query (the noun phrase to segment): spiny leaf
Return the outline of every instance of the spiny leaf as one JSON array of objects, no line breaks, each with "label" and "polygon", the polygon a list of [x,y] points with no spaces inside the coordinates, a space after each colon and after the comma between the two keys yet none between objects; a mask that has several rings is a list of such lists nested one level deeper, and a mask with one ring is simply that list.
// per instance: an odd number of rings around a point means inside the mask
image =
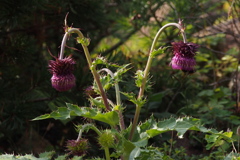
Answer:
[{"label": "spiny leaf", "polygon": [[97,106],[99,108],[103,108],[104,110],[105,106],[102,101],[98,100],[94,98],[90,97],[90,99],[89,99],[91,103],[93,106]]},{"label": "spiny leaf", "polygon": [[119,120],[117,112],[113,111],[107,112],[105,113],[101,113],[98,109],[94,108],[84,107],[79,107],[79,106],[68,103],[66,103],[67,105],[67,107],[59,107],[57,111],[53,111],[52,113],[43,115],[35,118],[35,119],[32,120],[41,120],[51,118],[62,120],[65,120],[71,117],[76,116],[80,116],[104,122],[108,124],[113,126],[118,124],[119,122]]},{"label": "spiny leaf", "polygon": [[121,67],[118,65],[113,63],[109,63],[106,58],[99,56],[93,61],[91,68],[96,67],[98,65],[106,65],[108,68],[109,66],[116,67]]},{"label": "spiny leaf", "polygon": [[213,147],[221,146],[225,141],[230,142],[232,142],[233,141],[231,137],[232,137],[233,132],[223,132],[225,133],[220,132],[215,134],[209,135],[205,135],[205,138],[208,143],[206,146],[207,151],[208,150],[212,148]]},{"label": "spiny leaf", "polygon": [[142,149],[137,147],[131,152],[130,157],[129,159],[140,160],[153,160],[157,159],[155,160],[159,159],[159,160],[163,159],[163,155],[164,156],[162,152],[160,152],[157,148],[153,147],[149,147],[145,149]]},{"label": "spiny leaf", "polygon": [[136,95],[133,93],[120,92],[128,98],[128,100],[141,107],[146,103],[146,100],[144,99],[136,99]]},{"label": "spiny leaf", "polygon": [[140,70],[137,70],[135,74],[135,80],[136,78],[135,83],[137,87],[141,87],[144,76],[144,71]]},{"label": "spiny leaf", "polygon": [[53,160],[66,160],[68,158],[65,158],[69,155],[66,154],[64,155],[58,156],[58,157]]},{"label": "spiny leaf", "polygon": [[[146,132],[149,137],[150,138],[165,132],[175,130],[179,133],[176,134],[180,137],[178,138],[183,138],[183,136],[186,132],[187,130],[191,130],[200,131],[206,133],[216,133],[218,132],[212,129],[208,129],[202,126],[199,119],[189,117],[185,117],[183,118],[177,118],[179,119],[171,118],[164,121],[155,122],[155,123],[151,121],[151,124],[152,128],[147,130],[146,131]],[[148,121],[143,124],[145,126],[150,122]]]},{"label": "spiny leaf", "polygon": [[119,82],[121,79],[123,74],[127,72],[127,71],[131,69],[132,68],[126,68],[131,64],[126,64],[124,65],[119,67],[115,73],[114,72],[114,77],[115,81]]},{"label": "spiny leaf", "polygon": [[88,38],[82,37],[84,38],[78,37],[76,39],[78,43],[82,44],[84,46],[89,46],[90,42],[90,39]]},{"label": "spiny leaf", "polygon": [[55,151],[51,151],[49,152],[44,152],[39,154],[39,157],[42,158],[46,158],[51,159],[55,153]]},{"label": "spiny leaf", "polygon": [[163,54],[167,48],[170,48],[168,47],[165,47],[161,48],[157,49],[159,50],[155,50],[151,53],[151,57],[154,57],[160,54]]},{"label": "spiny leaf", "polygon": [[114,81],[111,77],[110,75],[104,75],[106,76],[101,76],[100,79],[101,83],[103,86],[105,90],[107,90],[111,88],[113,85],[114,87]]}]

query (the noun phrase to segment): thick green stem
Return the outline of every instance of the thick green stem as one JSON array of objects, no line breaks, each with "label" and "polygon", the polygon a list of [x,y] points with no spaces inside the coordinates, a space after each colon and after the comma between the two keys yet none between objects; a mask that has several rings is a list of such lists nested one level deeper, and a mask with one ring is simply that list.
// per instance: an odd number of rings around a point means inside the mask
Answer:
[{"label": "thick green stem", "polygon": [[[85,55],[87,60],[92,73],[98,87],[99,88],[102,99],[106,108],[106,110],[110,111],[111,110],[108,103],[106,93],[105,93],[101,83],[100,80],[100,78],[95,68],[96,67],[92,67],[92,62],[91,57],[88,50],[87,46],[83,44],[81,44],[84,50]],[[60,54],[59,59],[63,59],[64,51],[67,39],[71,33],[77,33],[80,38],[83,39],[84,37],[80,30],[76,28],[70,28],[65,34],[62,41]]]},{"label": "thick green stem", "polygon": [[109,148],[107,147],[104,148],[105,152],[106,160],[110,160]]},{"label": "thick green stem", "polygon": [[[160,28],[159,30],[155,36],[149,54],[150,52],[148,59],[144,72],[144,76],[142,82],[142,84],[139,91],[138,98],[139,99],[141,99],[143,97],[146,84],[149,72],[152,62],[153,58],[152,53],[153,52],[156,45],[157,41],[160,36],[160,35],[163,31],[165,29],[168,27],[173,26],[177,27],[180,31],[182,35],[183,39],[183,42],[186,43],[186,36],[184,30],[184,29],[181,24],[175,23],[169,23]],[[129,141],[130,139],[131,141],[136,128],[138,122],[139,116],[141,110],[141,106],[136,106],[136,109],[134,118],[132,126],[129,137]]]},{"label": "thick green stem", "polygon": [[136,107],[135,114],[132,126],[129,138],[129,140],[132,140],[135,130],[135,129],[137,125],[140,113],[141,109],[141,108],[142,107],[137,105]]},{"label": "thick green stem", "polygon": [[[116,99],[118,107],[120,107],[118,112],[120,123],[119,121],[120,129],[123,130],[125,129],[124,117],[123,119],[121,104],[120,91],[118,83],[116,81],[115,85]],[[113,75],[112,71],[107,68],[104,68],[99,71],[104,71],[108,73],[111,77],[112,78],[114,78],[114,73]]]}]

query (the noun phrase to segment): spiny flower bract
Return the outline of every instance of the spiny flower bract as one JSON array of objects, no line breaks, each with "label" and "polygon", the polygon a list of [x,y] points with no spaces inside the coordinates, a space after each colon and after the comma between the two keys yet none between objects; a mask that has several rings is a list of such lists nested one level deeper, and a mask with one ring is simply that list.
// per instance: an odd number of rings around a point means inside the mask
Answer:
[{"label": "spiny flower bract", "polygon": [[70,56],[63,59],[50,60],[48,65],[49,69],[49,71],[53,74],[51,79],[52,85],[52,87],[59,91],[65,91],[69,90],[73,87],[75,86],[76,79],[74,75],[73,74],[74,66],[75,62]]},{"label": "spiny flower bract", "polygon": [[78,156],[82,156],[86,154],[87,153],[87,149],[89,148],[88,144],[88,140],[86,139],[81,139],[77,141],[75,140],[68,140],[67,143],[66,147],[68,152],[69,150],[69,154],[75,155]]},{"label": "spiny flower bract", "polygon": [[196,66],[196,62],[194,58],[194,57],[199,46],[197,44],[191,43],[178,42],[174,42],[172,43],[173,47],[173,52],[174,56],[172,59],[171,64],[173,69],[178,69],[183,71],[184,72],[193,73],[195,69],[194,68],[195,64]]}]

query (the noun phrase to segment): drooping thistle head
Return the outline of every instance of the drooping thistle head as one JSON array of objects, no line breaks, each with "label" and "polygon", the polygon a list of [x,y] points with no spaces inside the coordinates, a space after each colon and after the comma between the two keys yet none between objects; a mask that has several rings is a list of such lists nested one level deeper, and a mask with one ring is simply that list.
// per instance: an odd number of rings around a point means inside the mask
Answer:
[{"label": "drooping thistle head", "polygon": [[74,75],[73,74],[74,66],[75,62],[70,56],[63,59],[59,59],[57,57],[56,60],[50,60],[48,65],[49,69],[49,70],[52,74],[51,83],[52,81],[52,87],[61,92],[69,90],[76,85],[75,84],[76,79]]},{"label": "drooping thistle head", "polygon": [[87,149],[89,148],[88,144],[88,140],[86,139],[80,139],[79,141],[73,140],[68,140],[67,143],[66,147],[68,152],[69,150],[69,154],[75,155],[78,156],[82,156],[86,154],[87,153]]},{"label": "drooping thistle head", "polygon": [[182,72],[192,73],[196,70],[194,68],[196,64],[194,57],[199,46],[197,44],[191,43],[178,42],[174,42],[172,43],[173,47],[173,52],[174,56],[172,59],[171,64],[173,69],[178,69],[184,71]]}]

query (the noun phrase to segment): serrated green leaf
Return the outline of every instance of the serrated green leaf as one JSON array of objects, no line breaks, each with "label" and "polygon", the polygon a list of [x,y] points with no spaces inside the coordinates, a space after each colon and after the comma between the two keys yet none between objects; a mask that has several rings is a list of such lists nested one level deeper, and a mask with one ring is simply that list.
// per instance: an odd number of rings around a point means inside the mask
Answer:
[{"label": "serrated green leaf", "polygon": [[113,85],[114,87],[114,81],[111,77],[110,75],[105,75],[107,76],[101,76],[100,79],[102,85],[105,90],[109,90]]},{"label": "serrated green leaf", "polygon": [[127,97],[129,101],[130,101],[137,105],[138,106],[142,107],[146,102],[145,98],[144,100],[142,99],[136,99],[136,95],[133,93],[132,93],[120,92]]},{"label": "serrated green leaf", "polygon": [[60,156],[59,156],[53,160],[66,160],[66,157],[69,155],[62,155]]},{"label": "serrated green leaf", "polygon": [[78,37],[76,39],[78,43],[82,44],[84,46],[88,46],[90,43],[90,39],[88,38],[82,37],[84,38]]},{"label": "serrated green leaf", "polygon": [[52,113],[39,116],[33,119],[34,120],[41,120],[45,119],[52,118],[59,120],[65,120],[69,118],[70,118],[70,110],[69,110],[65,107],[59,107],[58,110],[52,112]]},{"label": "serrated green leaf", "polygon": [[98,106],[96,107],[104,109],[105,107],[104,103],[102,101],[95,99],[91,97],[90,96],[90,101],[93,106]]},{"label": "serrated green leaf", "polygon": [[225,141],[230,142],[228,143],[233,142],[233,141],[232,137],[231,139],[233,132],[223,132],[225,133],[220,132],[219,133],[215,133],[210,135],[205,135],[205,138],[208,143],[206,146],[206,149],[209,150],[213,147],[217,147],[223,145]]},{"label": "serrated green leaf", "polygon": [[164,47],[162,48],[157,49],[159,50],[155,50],[151,53],[151,57],[154,57],[158,55],[163,54],[166,50],[166,49],[170,47]]},{"label": "serrated green leaf", "polygon": [[41,120],[45,119],[52,118],[60,120],[65,120],[75,116],[80,116],[104,122],[112,126],[116,125],[119,123],[119,119],[118,115],[116,111],[112,111],[104,113],[101,113],[98,109],[94,108],[84,107],[79,107],[79,106],[68,103],[66,103],[67,107],[59,107],[57,111],[53,111],[52,113],[43,115],[35,118],[35,119],[32,120]]},{"label": "serrated green leaf", "polygon": [[14,159],[14,155],[8,154],[3,154],[5,155],[0,155],[0,159],[3,160],[13,160]]},{"label": "serrated green leaf", "polygon": [[108,62],[106,58],[99,56],[97,57],[96,57],[92,64],[91,68],[94,67],[96,67],[98,65],[106,65],[107,67],[111,66],[112,67],[121,67],[119,65],[111,63]]},{"label": "serrated green leaf", "polygon": [[39,155],[39,158],[46,158],[51,159],[52,157],[55,153],[55,151],[51,151],[49,152],[40,153]]},{"label": "serrated green leaf", "polygon": [[162,153],[154,147],[149,147],[145,149],[142,149],[137,147],[131,152],[130,157],[129,159],[140,160],[161,160],[163,157],[163,153]]},{"label": "serrated green leaf", "polygon": [[98,113],[94,116],[91,117],[90,115],[89,117],[87,116],[85,117],[100,121],[104,122],[112,126],[117,125],[119,122],[119,120],[117,112],[113,111],[105,113],[103,113],[103,114],[99,112],[100,113]]},{"label": "serrated green leaf", "polygon": [[183,118],[177,118],[179,119],[171,118],[164,121],[156,122],[156,123],[153,128],[146,131],[149,137],[153,137],[159,134],[173,130],[177,131],[178,133],[176,134],[180,137],[178,138],[183,138],[183,136],[186,132],[187,130],[191,130],[200,131],[206,133],[216,133],[216,131],[212,129],[208,129],[204,127],[200,124],[200,120],[195,118],[185,117]]},{"label": "serrated green leaf", "polygon": [[115,73],[114,72],[114,77],[115,81],[119,82],[120,80],[121,82],[122,75],[127,72],[127,71],[131,69],[132,68],[126,68],[131,64],[126,64],[124,65],[119,67]]},{"label": "serrated green leaf", "polygon": [[20,160],[48,160],[50,159],[42,158],[37,158],[32,155],[28,154],[24,155],[23,156],[21,155],[17,155],[13,158],[15,159]]},{"label": "serrated green leaf", "polygon": [[59,107],[57,111],[53,111],[50,115],[51,117],[55,119],[59,119],[64,120],[70,118],[70,110],[67,109],[69,108],[63,107]]},{"label": "serrated green leaf", "polygon": [[137,70],[135,74],[135,83],[137,87],[141,87],[143,78],[144,78],[144,71],[140,70]]}]

